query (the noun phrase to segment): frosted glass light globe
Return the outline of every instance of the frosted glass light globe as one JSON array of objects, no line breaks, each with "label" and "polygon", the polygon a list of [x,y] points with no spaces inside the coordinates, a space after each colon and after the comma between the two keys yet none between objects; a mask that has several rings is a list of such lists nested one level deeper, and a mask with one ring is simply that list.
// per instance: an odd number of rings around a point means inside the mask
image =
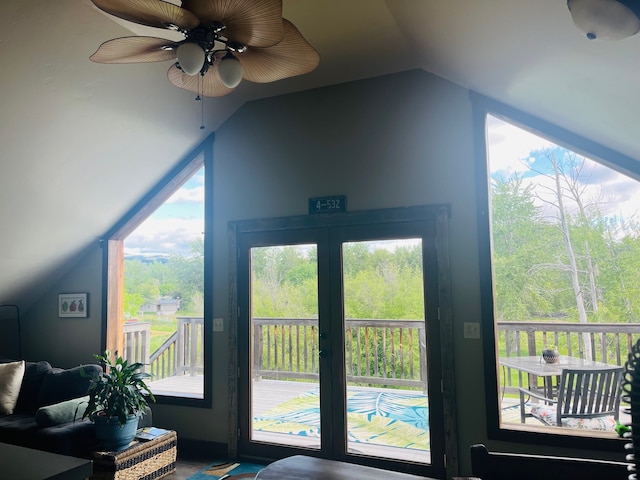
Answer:
[{"label": "frosted glass light globe", "polygon": [[234,88],[241,82],[243,71],[242,66],[237,58],[230,54],[227,54],[220,62],[218,66],[218,71],[221,81],[229,88]]},{"label": "frosted glass light globe", "polygon": [[178,61],[183,72],[189,75],[197,75],[201,70],[205,61],[205,52],[200,46],[194,43],[183,43],[178,46],[176,53]]},{"label": "frosted glass light globe", "polygon": [[635,34],[640,30],[640,18],[630,9],[618,0],[568,0],[568,6],[574,23],[577,28],[585,33],[588,39],[608,40],[612,41],[620,40]]}]

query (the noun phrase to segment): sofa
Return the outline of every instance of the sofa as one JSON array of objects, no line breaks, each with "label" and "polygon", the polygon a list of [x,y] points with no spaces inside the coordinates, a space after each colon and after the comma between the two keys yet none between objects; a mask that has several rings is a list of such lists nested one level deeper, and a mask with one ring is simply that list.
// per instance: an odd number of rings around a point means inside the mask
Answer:
[{"label": "sofa", "polygon": [[[20,361],[0,356],[0,442],[8,443],[51,452],[79,457],[88,457],[97,447],[94,426],[90,420],[82,418],[87,402],[91,378],[100,375],[103,371],[102,366],[95,364],[89,364],[66,369],[52,367],[47,361]],[[152,424],[150,411],[141,421],[140,427]]]},{"label": "sofa", "polygon": [[[483,480],[510,480],[514,479],[523,480],[560,480],[571,479],[590,480],[627,479],[629,474],[628,463],[621,461],[612,461],[584,458],[527,454],[512,453],[489,451],[484,444],[475,444],[470,447],[472,470],[472,475]],[[620,456],[624,455],[621,448]]]}]

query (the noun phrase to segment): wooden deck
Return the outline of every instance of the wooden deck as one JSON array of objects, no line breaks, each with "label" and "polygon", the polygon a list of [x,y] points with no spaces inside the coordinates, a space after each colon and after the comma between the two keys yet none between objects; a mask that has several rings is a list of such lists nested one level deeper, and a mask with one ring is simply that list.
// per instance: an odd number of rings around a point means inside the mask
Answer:
[{"label": "wooden deck", "polygon": [[178,375],[159,380],[147,382],[152,392],[156,395],[176,396],[200,399],[204,398],[204,375],[198,375],[193,376],[187,375]]},{"label": "wooden deck", "polygon": [[[253,382],[253,416],[261,416],[279,405],[317,387],[317,383],[309,382],[296,382],[276,380],[261,380]],[[191,376],[184,375],[151,382],[148,383],[155,395],[182,396],[192,398],[203,398],[204,383],[202,375]],[[360,453],[364,454],[424,463],[429,463],[430,459],[429,452],[424,451],[358,443],[350,443],[350,451],[356,454]],[[252,439],[259,442],[298,446],[302,448],[318,449],[320,445],[320,439],[315,437],[259,431],[252,431]],[[507,427],[510,423],[516,427],[521,425],[520,420],[518,400],[513,398],[505,398],[502,403],[502,423]],[[623,423],[630,423],[630,416],[622,406],[619,420]],[[532,418],[527,418],[526,424],[535,427],[544,427],[540,422]],[[357,388],[367,390],[366,386]]]},{"label": "wooden deck", "polygon": [[[268,380],[266,381],[254,381],[253,386],[254,398],[259,399],[253,406],[255,415],[260,415],[280,404],[295,397],[312,388],[308,382],[299,382],[277,381]],[[204,377],[200,375],[193,376],[187,375],[169,377],[161,380],[147,382],[154,395],[178,396],[190,398],[203,398],[204,386]]]},{"label": "wooden deck", "polygon": [[[261,416],[281,404],[317,387],[317,383],[307,382],[297,382],[273,380],[261,380],[253,382],[253,416]],[[148,383],[155,395],[184,396],[191,398],[203,398],[203,376],[177,376]],[[349,446],[350,452],[356,454],[363,454],[423,463],[430,463],[430,452],[426,451],[351,442]],[[285,445],[291,445],[303,448],[314,449],[320,449],[320,439],[315,437],[260,431],[255,430],[251,433],[253,441]],[[364,387],[357,387],[366,390],[382,390],[380,389],[368,389]]]},{"label": "wooden deck", "polygon": [[253,412],[254,416],[261,415],[286,401],[294,398],[316,387],[318,383],[269,380],[253,381]]},{"label": "wooden deck", "polygon": [[[265,380],[253,381],[253,410],[254,416],[259,416],[288,400],[295,398],[304,393],[309,392],[317,388],[317,383],[309,382],[296,382]],[[350,441],[347,447],[350,454],[373,456],[427,464],[431,462],[430,451],[416,449]],[[311,436],[307,437],[301,435],[269,432],[254,430],[252,434],[252,440],[260,442],[288,445],[305,448],[320,449],[320,438]],[[391,389],[360,387],[349,387],[353,390],[387,392]],[[415,389],[412,393],[416,393]]]}]

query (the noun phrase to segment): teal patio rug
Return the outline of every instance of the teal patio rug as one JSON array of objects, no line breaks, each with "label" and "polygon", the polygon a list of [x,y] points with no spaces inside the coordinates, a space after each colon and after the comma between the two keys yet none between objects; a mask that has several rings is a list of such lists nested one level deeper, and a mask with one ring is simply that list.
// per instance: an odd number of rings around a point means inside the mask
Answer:
[{"label": "teal patio rug", "polygon": [[241,462],[219,460],[214,462],[210,465],[197,473],[189,476],[187,480],[253,480],[257,473],[266,465]]},{"label": "teal patio rug", "polygon": [[[428,397],[420,393],[394,390],[381,392],[377,390],[350,391],[347,398],[348,440],[353,442],[429,451]],[[320,422],[318,396],[318,389],[304,393],[275,407],[264,414],[253,418],[253,429],[260,431],[314,437],[320,437]]]}]

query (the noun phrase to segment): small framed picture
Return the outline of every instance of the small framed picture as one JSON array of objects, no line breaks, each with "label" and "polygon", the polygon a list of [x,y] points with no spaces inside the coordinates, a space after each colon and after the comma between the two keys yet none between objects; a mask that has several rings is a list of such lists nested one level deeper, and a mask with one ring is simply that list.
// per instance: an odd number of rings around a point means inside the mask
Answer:
[{"label": "small framed picture", "polygon": [[87,293],[77,293],[73,294],[59,294],[59,302],[58,309],[59,307],[58,317],[87,317],[87,312],[88,308],[87,301]]}]

